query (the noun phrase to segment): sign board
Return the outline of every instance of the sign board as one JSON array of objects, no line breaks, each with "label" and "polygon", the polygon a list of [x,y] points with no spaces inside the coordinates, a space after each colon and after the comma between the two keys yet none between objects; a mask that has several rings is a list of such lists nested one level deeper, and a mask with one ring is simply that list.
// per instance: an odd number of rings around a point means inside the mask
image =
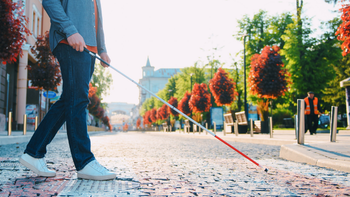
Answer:
[{"label": "sign board", "polygon": [[212,107],[210,110],[211,123],[213,126],[213,122],[215,122],[218,128],[219,126],[219,128],[223,127],[224,123],[223,112],[223,108],[221,107]]},{"label": "sign board", "polygon": [[248,106],[248,120],[252,119],[254,121],[258,120],[258,113],[257,106],[252,106],[254,105],[250,104]]},{"label": "sign board", "polygon": [[48,99],[55,98],[56,97],[56,93],[52,91],[47,91],[49,92],[46,91],[43,93],[44,97],[50,98]]},{"label": "sign board", "polygon": [[34,130],[35,121],[35,117],[38,116],[38,106],[34,104],[27,104],[26,107],[27,123],[27,130]]}]

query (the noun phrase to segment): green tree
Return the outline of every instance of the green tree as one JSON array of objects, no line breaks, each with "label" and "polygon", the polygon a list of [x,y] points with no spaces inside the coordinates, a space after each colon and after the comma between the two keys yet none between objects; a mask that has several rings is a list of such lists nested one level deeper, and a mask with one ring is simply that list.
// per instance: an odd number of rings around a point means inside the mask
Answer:
[{"label": "green tree", "polygon": [[[281,37],[283,35],[289,24],[293,23],[292,16],[290,13],[284,13],[280,15],[274,16],[268,16],[266,11],[261,10],[256,14],[252,17],[254,18],[249,18],[246,14],[242,19],[238,20],[239,28],[238,35],[248,34],[248,38],[246,44],[246,66],[250,65],[251,57],[255,54],[260,53],[263,48],[267,45],[271,46],[273,45],[277,45],[281,48],[285,47],[284,46],[285,42]],[[237,40],[242,40],[244,37],[237,37]]]},{"label": "green tree", "polygon": [[91,84],[95,87],[97,88],[96,95],[100,98],[102,99],[103,97],[109,95],[110,86],[113,82],[113,79],[109,69],[104,68],[100,63],[96,63],[95,65],[95,69],[91,80]]},{"label": "green tree", "polygon": [[232,78],[236,85],[236,89],[238,94],[237,97],[237,102],[233,102],[230,106],[230,109],[236,111],[241,111],[242,108],[244,104],[243,101],[243,87],[243,69],[238,69],[238,67],[237,62],[235,62],[230,66],[233,68],[230,73],[230,78]]},{"label": "green tree", "polygon": [[193,87],[195,83],[204,83],[206,82],[205,75],[205,69],[204,67],[200,68],[196,62],[194,65],[194,66],[181,69],[181,73],[179,73],[176,82],[176,92],[172,95],[180,100],[181,100],[185,94],[186,90],[187,91],[191,92],[191,73],[192,75],[192,85]]},{"label": "green tree", "polygon": [[[293,24],[289,25],[285,35],[281,37],[286,41],[285,47],[280,53],[286,57],[285,65],[291,74],[292,83],[290,92],[293,97],[292,100],[296,104],[296,99],[305,97],[306,93],[311,90],[317,93],[322,93],[320,92],[326,88],[328,82],[334,79],[335,75],[333,65],[341,58],[339,48],[339,43],[337,46],[337,39],[329,33],[324,34],[320,39],[310,38],[309,36],[311,32],[310,28],[310,24],[306,22],[306,18],[303,24],[302,35],[299,34],[298,23],[297,19]],[[328,25],[329,27],[333,26],[331,23],[336,23],[334,20]],[[298,43],[300,38],[302,39],[302,44]]]},{"label": "green tree", "polygon": [[178,77],[178,75],[175,75],[170,78],[165,86],[165,92],[167,92],[169,93],[164,95],[166,96],[164,100],[168,101],[169,99],[170,101],[171,96],[175,95],[177,91],[177,87],[176,84]]},{"label": "green tree", "polygon": [[328,83],[328,85],[323,92],[324,95],[322,99],[325,103],[325,107],[329,110],[332,106],[338,106],[338,114],[342,114],[346,113],[345,89],[340,87],[340,81],[350,77],[350,56],[348,55],[341,59],[338,65],[333,67],[336,73],[336,77]]}]

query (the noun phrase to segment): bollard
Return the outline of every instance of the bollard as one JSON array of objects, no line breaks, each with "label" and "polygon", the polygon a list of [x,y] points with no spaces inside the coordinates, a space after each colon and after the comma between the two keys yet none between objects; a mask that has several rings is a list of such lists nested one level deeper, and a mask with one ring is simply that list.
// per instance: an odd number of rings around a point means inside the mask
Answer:
[{"label": "bollard", "polygon": [[226,126],[227,128],[226,122],[224,122],[224,126],[223,135],[226,136]]},{"label": "bollard", "polygon": [[34,130],[36,131],[38,124],[38,117],[36,115],[35,120],[35,126]]},{"label": "bollard", "polygon": [[193,124],[193,133],[194,135],[197,129],[197,125]]},{"label": "bollard", "polygon": [[270,131],[270,138],[273,138],[273,124],[272,117],[269,117],[269,123],[270,129],[269,127]]},{"label": "bollard", "polygon": [[234,132],[237,137],[238,135],[238,121],[236,120],[234,124]]},{"label": "bollard", "polygon": [[26,135],[27,129],[27,116],[28,115],[24,114],[23,119],[23,135]]},{"label": "bollard", "polygon": [[251,119],[250,119],[250,136],[253,137],[253,126],[254,128],[253,124],[253,120]]},{"label": "bollard", "polygon": [[297,104],[298,124],[298,128],[297,143],[300,144],[304,144],[305,125],[305,101],[303,99],[299,99],[297,100]]},{"label": "bollard", "polygon": [[336,142],[337,125],[337,119],[338,111],[338,107],[332,106],[331,109],[331,114],[330,131],[330,141],[332,142]]},{"label": "bollard", "polygon": [[213,122],[213,127],[214,125],[213,131],[214,129],[214,133],[216,136],[216,122]]},{"label": "bollard", "polygon": [[[206,123],[206,129],[208,129],[208,123]],[[206,135],[208,135],[208,132],[206,130]]]},{"label": "bollard", "polygon": [[12,112],[9,112],[8,115],[8,136],[11,136],[12,130],[12,123],[11,125],[12,121]]}]

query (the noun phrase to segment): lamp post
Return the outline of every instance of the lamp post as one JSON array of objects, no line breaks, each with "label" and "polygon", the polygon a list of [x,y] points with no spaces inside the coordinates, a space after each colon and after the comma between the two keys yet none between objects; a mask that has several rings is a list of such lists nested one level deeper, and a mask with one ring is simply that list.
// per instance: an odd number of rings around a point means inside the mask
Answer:
[{"label": "lamp post", "polygon": [[[195,74],[191,73],[190,75],[191,85],[191,95],[192,93],[192,76]],[[191,121],[190,122],[190,130],[194,129],[193,128],[193,125]],[[193,118],[192,109],[191,111],[191,118]]]},{"label": "lamp post", "polygon": [[192,76],[195,74],[191,73],[190,75],[191,87],[191,93],[192,91]]},{"label": "lamp post", "polygon": [[244,48],[244,106],[246,119],[248,120],[248,116],[247,103],[247,96],[246,81],[246,56],[245,49],[246,51],[245,47],[246,48],[245,44],[246,46],[245,41],[247,35],[248,37],[248,34],[244,34],[243,36]]},{"label": "lamp post", "polygon": [[[172,128],[170,127],[171,125],[170,118],[170,114],[169,112],[168,121],[169,128]],[[171,98],[171,94],[172,90],[170,89],[168,90],[169,94],[169,101]],[[171,129],[168,130],[171,132]]]}]

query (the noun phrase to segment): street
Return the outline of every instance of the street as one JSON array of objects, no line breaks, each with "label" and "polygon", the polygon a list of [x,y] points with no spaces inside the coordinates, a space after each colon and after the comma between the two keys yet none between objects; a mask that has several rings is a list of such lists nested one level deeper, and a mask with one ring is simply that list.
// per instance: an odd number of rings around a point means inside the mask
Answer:
[{"label": "street", "polygon": [[5,145],[0,146],[0,196],[48,196],[137,196],[289,196],[350,196],[350,173],[304,164],[288,161],[279,158],[280,146],[275,146],[233,142],[228,142],[233,146],[253,159],[263,166],[269,169],[267,173],[211,136],[173,133],[151,132],[99,133],[91,133],[92,150],[99,162],[117,173],[117,180],[111,181],[91,181],[76,179],[75,169],[71,158],[67,138],[56,138],[48,147],[48,153],[46,157],[48,167],[57,170],[57,176],[53,178],[46,178],[38,177],[18,163],[18,159],[25,148],[26,143]]}]

